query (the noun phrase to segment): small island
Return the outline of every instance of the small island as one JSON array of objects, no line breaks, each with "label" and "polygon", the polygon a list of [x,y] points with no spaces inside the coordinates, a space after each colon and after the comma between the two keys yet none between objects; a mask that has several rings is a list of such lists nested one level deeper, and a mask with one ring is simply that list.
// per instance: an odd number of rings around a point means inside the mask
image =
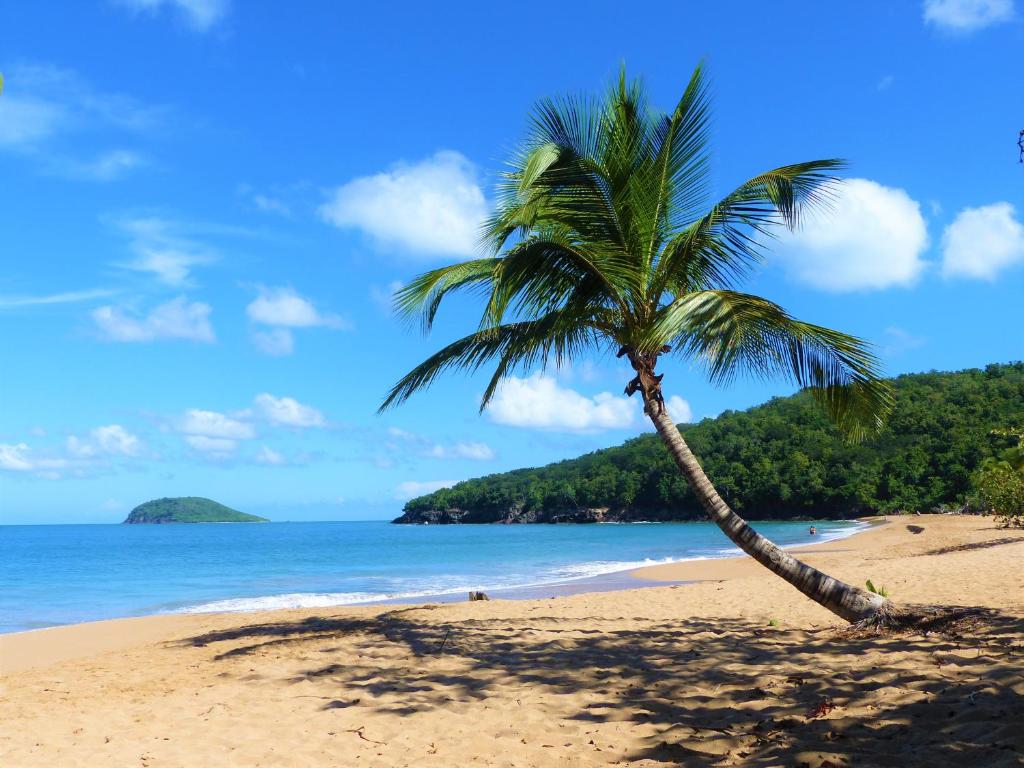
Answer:
[{"label": "small island", "polygon": [[135,507],[123,522],[127,524],[217,523],[241,523],[270,522],[264,518],[240,512],[210,499],[199,497],[178,497],[152,500]]}]

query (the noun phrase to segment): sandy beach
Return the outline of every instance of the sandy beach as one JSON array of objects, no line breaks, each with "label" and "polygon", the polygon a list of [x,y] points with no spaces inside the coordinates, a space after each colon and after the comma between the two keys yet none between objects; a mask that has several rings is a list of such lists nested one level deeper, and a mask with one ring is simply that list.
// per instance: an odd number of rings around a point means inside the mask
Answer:
[{"label": "sandy beach", "polygon": [[[1024,532],[998,531],[987,517],[898,517],[851,538],[802,550],[802,556],[820,568],[859,585],[869,578],[901,602],[980,606],[988,610],[941,630],[897,635],[849,634],[829,614],[753,563],[740,558],[658,566],[635,572],[637,589],[534,600],[156,617],[95,623],[1,636],[0,764],[7,766],[566,766],[914,766],[1021,765],[1024,760]],[[658,580],[700,583],[657,587]]]}]

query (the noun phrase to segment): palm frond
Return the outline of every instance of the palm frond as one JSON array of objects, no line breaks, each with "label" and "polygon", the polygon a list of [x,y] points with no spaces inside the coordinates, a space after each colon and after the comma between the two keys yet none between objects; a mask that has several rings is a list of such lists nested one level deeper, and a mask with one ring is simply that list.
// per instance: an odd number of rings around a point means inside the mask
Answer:
[{"label": "palm frond", "polygon": [[778,226],[797,227],[804,211],[827,206],[839,181],[833,173],[844,165],[842,160],[827,159],[785,166],[767,172],[746,181],[712,207],[706,214],[681,230],[667,243],[654,269],[651,292],[658,298],[664,290],[677,294],[690,290],[715,286],[726,287],[745,277],[751,266],[761,261],[765,244]]},{"label": "palm frond", "polygon": [[421,274],[396,292],[394,298],[394,308],[399,317],[408,320],[419,314],[423,333],[430,331],[442,300],[447,294],[457,289],[476,288],[485,292],[501,260],[497,258],[487,258],[458,263]]},{"label": "palm frond", "polygon": [[403,402],[417,391],[427,388],[440,374],[450,369],[473,372],[489,362],[497,360],[499,365],[486,390],[481,405],[481,411],[489,401],[502,377],[510,370],[518,366],[546,365],[551,357],[559,364],[570,361],[595,341],[597,332],[585,319],[568,312],[553,312],[538,319],[507,324],[484,329],[451,343],[414,368],[394,385],[377,411],[382,412]]},{"label": "palm frond", "polygon": [[661,310],[644,339],[644,346],[653,350],[669,343],[679,354],[694,358],[705,365],[710,379],[719,384],[729,383],[741,372],[763,378],[784,377],[803,387],[809,387],[839,426],[854,437],[862,437],[878,429],[893,405],[889,385],[881,380],[877,359],[864,342],[850,335],[794,319],[779,306],[760,297],[726,290],[707,290],[687,294]]}]

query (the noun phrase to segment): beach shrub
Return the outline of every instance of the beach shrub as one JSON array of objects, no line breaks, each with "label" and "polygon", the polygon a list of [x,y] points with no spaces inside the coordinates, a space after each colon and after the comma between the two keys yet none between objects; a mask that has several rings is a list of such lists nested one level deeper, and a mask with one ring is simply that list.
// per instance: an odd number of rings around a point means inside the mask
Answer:
[{"label": "beach shrub", "polygon": [[889,594],[887,590],[884,586],[879,586],[877,588],[869,578],[866,582],[867,590],[872,593],[879,595],[883,597],[889,597]]},{"label": "beach shrub", "polygon": [[1024,472],[1017,470],[1007,462],[1000,461],[987,463],[974,475],[974,483],[978,504],[981,508],[994,514],[1000,525],[1019,527],[1021,518],[1024,518]]}]

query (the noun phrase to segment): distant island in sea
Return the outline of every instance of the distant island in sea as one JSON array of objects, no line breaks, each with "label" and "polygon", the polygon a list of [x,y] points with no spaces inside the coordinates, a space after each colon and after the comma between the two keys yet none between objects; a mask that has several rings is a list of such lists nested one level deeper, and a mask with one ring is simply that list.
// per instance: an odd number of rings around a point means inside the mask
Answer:
[{"label": "distant island in sea", "polygon": [[[721,494],[739,513],[750,519],[838,519],[903,511],[926,511],[963,506],[972,491],[971,476],[983,461],[1000,451],[998,431],[1024,423],[1024,363],[1016,362],[960,371],[902,375],[892,380],[896,403],[886,429],[863,444],[846,441],[807,390],[742,411],[728,411],[695,424],[680,425],[681,431]],[[704,519],[704,513],[656,435],[647,433],[612,448],[600,450],[575,459],[468,480],[409,501],[395,523],[527,523],[677,521]]]},{"label": "distant island in sea", "polygon": [[186,523],[241,523],[270,522],[264,518],[240,512],[210,499],[199,497],[177,497],[152,500],[135,507],[124,521],[125,524],[163,524]]}]

